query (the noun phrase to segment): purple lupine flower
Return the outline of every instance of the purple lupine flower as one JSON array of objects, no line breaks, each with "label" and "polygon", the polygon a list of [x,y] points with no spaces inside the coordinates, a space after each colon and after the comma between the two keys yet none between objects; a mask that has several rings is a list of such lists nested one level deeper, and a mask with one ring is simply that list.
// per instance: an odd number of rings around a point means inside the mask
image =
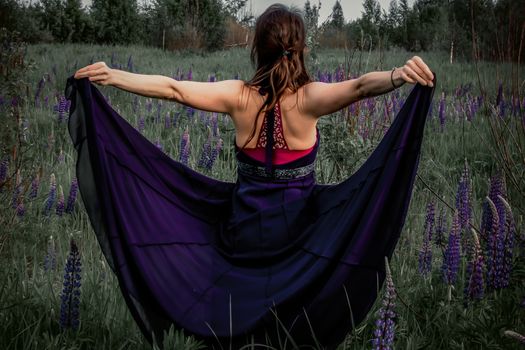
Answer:
[{"label": "purple lupine flower", "polygon": [[181,162],[186,165],[188,164],[189,155],[190,151],[190,140],[188,128],[186,128],[181,139],[180,150],[179,158],[180,162]]},{"label": "purple lupine flower", "polygon": [[438,114],[441,127],[441,132],[445,131],[444,130],[445,120],[445,94],[443,91],[441,97],[439,106],[439,110]]},{"label": "purple lupine flower", "polygon": [[502,245],[503,247],[503,253],[502,276],[501,287],[504,288],[509,286],[510,275],[512,270],[512,264],[514,244],[515,240],[516,228],[511,208],[508,202],[500,195],[499,196],[500,201],[504,204],[505,210],[505,221],[503,233],[500,237],[504,241]]},{"label": "purple lupine flower", "polygon": [[22,190],[21,187],[21,182],[20,169],[17,170],[16,179],[16,184],[13,192],[12,199],[12,208],[15,209],[17,208],[20,195]]},{"label": "purple lupine flower", "polygon": [[496,101],[495,105],[498,106],[501,102],[503,99],[503,85],[501,81],[500,80],[498,87],[497,95],[496,100]]},{"label": "purple lupine flower", "polygon": [[216,80],[215,74],[212,74],[208,76],[208,82],[215,82]]},{"label": "purple lupine flower", "polygon": [[500,217],[495,204],[489,197],[485,198],[489,205],[492,213],[491,229],[488,233],[488,239],[486,248],[487,262],[487,289],[489,291],[500,288],[502,284],[502,272],[504,252],[504,231],[500,229]]},{"label": "purple lupine flower", "polygon": [[144,133],[143,132],[145,128],[145,120],[144,116],[141,115],[139,118],[138,123],[138,130],[140,133]]},{"label": "purple lupine flower", "polygon": [[210,119],[210,124],[212,128],[212,132],[214,137],[218,137],[219,133],[218,122],[218,114],[219,113],[213,112]]},{"label": "purple lupine flower", "polygon": [[337,82],[340,82],[345,80],[345,75],[343,66],[341,64],[337,67],[336,72],[336,78]]},{"label": "purple lupine flower", "polygon": [[444,234],[447,230],[446,213],[444,207],[441,207],[437,222],[435,228],[435,237],[434,241],[436,245],[436,246],[440,247],[445,244],[445,241]]},{"label": "purple lupine flower", "polygon": [[38,172],[35,177],[32,180],[31,186],[31,190],[29,194],[29,199],[33,199],[37,197],[39,187],[40,183],[40,178]]},{"label": "purple lupine flower", "polygon": [[78,190],[78,181],[76,177],[75,176],[72,180],[68,197],[67,204],[65,211],[67,213],[71,213],[73,212],[76,199]]},{"label": "purple lupine flower", "polygon": [[463,171],[458,185],[458,189],[456,195],[456,208],[458,210],[460,217],[460,224],[461,230],[470,225],[471,221],[472,213],[472,192],[470,174],[468,164],[466,159],[465,159]]},{"label": "purple lupine flower", "polygon": [[192,67],[190,66],[187,77],[187,80],[192,80],[193,76],[192,71]]},{"label": "purple lupine flower", "polygon": [[57,266],[56,261],[56,250],[55,243],[53,239],[53,236],[50,236],[48,243],[47,252],[46,257],[45,255],[43,266],[45,271],[55,270]]},{"label": "purple lupine flower", "polygon": [[206,165],[207,170],[211,170],[215,161],[217,160],[218,155],[222,149],[223,145],[223,141],[220,137],[217,141],[216,146],[212,149],[211,154],[209,160]]},{"label": "purple lupine flower", "polygon": [[431,248],[432,234],[434,226],[434,214],[435,206],[433,201],[430,201],[427,205],[427,211],[426,218],[424,226],[424,231],[423,236],[424,236],[422,249],[420,250],[419,257],[419,272],[423,275],[428,274],[431,270],[432,252]]},{"label": "purple lupine flower", "polygon": [[65,161],[65,155],[62,149],[61,148],[58,156],[58,162],[59,164],[63,164]]},{"label": "purple lupine flower", "polygon": [[42,77],[37,85],[37,88],[35,93],[34,102],[35,107],[40,107],[40,96],[43,88],[45,84],[45,79],[46,78]]},{"label": "purple lupine flower", "polygon": [[209,118],[206,117],[206,112],[204,111],[200,111],[199,114],[200,121],[206,126],[208,126],[208,122]]},{"label": "purple lupine flower", "polygon": [[134,114],[138,114],[137,113],[140,107],[140,102],[138,96],[139,95],[135,95],[132,102],[132,110]]},{"label": "purple lupine flower", "polygon": [[156,114],[155,123],[157,124],[159,123],[161,119],[161,115],[162,103],[159,99],[157,102],[156,109]]},{"label": "purple lupine flower", "polygon": [[133,72],[133,66],[132,55],[130,55],[128,59],[127,66],[127,71],[132,72]]},{"label": "purple lupine flower", "polygon": [[151,114],[152,106],[152,102],[151,98],[147,98],[145,106],[145,108],[149,115],[150,112]]},{"label": "purple lupine flower", "polygon": [[464,289],[464,306],[466,307],[469,301],[482,299],[484,295],[484,273],[485,265],[480,243],[478,236],[475,231],[471,229],[474,241],[466,271],[466,281]]},{"label": "purple lupine flower", "polygon": [[187,115],[190,119],[194,116],[195,112],[195,109],[190,106],[186,106]]},{"label": "purple lupine flower", "polygon": [[17,217],[22,217],[24,214],[26,210],[25,211],[25,206],[23,200],[23,196],[19,198],[18,203],[16,209],[16,213]]},{"label": "purple lupine flower", "polygon": [[455,283],[459,267],[460,257],[460,228],[459,217],[457,209],[454,212],[453,219],[449,236],[448,243],[445,253],[443,261],[442,270],[442,274],[444,282],[449,285],[453,285]]},{"label": "purple lupine flower", "polygon": [[44,99],[44,106],[46,109],[49,108],[49,97],[47,94]]},{"label": "purple lupine flower", "polygon": [[171,118],[169,110],[166,114],[165,118],[164,119],[164,125],[165,129],[169,129],[171,126]]},{"label": "purple lupine flower", "polygon": [[[503,173],[499,172],[490,178],[489,197],[493,203],[500,203],[498,196],[499,195],[506,197],[505,181],[504,181]],[[481,233],[480,232],[481,238],[487,242],[488,236],[492,229],[492,212],[488,202],[484,201],[482,208]],[[499,215],[503,215],[503,213],[498,211]]]},{"label": "purple lupine flower", "polygon": [[63,215],[64,211],[64,196],[63,192],[62,187],[63,186],[59,185],[59,192],[58,199],[56,207],[56,214],[61,217]]},{"label": "purple lupine flower", "polygon": [[210,130],[208,128],[208,136],[206,141],[203,145],[201,156],[198,162],[197,166],[200,167],[205,167],[209,160],[211,155],[211,141],[212,135]]},{"label": "purple lupine flower", "polygon": [[80,302],[81,272],[81,262],[79,250],[74,240],[71,238],[70,245],[70,252],[66,262],[61,300],[60,328],[65,329],[70,328],[77,331],[79,324],[79,306]]},{"label": "purple lupine flower", "polygon": [[155,146],[161,150],[163,150],[163,147],[159,139],[158,138],[155,142]]},{"label": "purple lupine flower", "polygon": [[172,123],[171,123],[173,127],[175,127],[179,118],[181,114],[180,110],[179,112],[174,112],[173,115],[172,119]]},{"label": "purple lupine flower", "polygon": [[46,201],[44,209],[44,215],[47,216],[49,215],[56,198],[56,182],[54,173],[52,173],[50,177],[50,189]]},{"label": "purple lupine flower", "polygon": [[68,107],[68,101],[70,101],[65,98],[66,97],[61,95],[59,98],[57,105],[55,105],[54,109],[58,114],[58,122],[62,122],[64,119],[66,111],[67,113]]},{"label": "purple lupine flower", "polygon": [[375,350],[383,350],[392,349],[394,340],[395,322],[396,314],[394,309],[395,305],[396,292],[388,263],[387,257],[385,257],[386,266],[385,291],[382,302],[382,305],[378,312],[378,317],[375,323],[374,339],[372,340],[373,348]]}]

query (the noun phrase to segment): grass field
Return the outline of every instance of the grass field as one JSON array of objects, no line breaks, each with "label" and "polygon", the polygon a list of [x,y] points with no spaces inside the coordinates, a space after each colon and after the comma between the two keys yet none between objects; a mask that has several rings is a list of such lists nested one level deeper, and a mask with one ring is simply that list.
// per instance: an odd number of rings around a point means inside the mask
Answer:
[{"label": "grass field", "polygon": [[[34,59],[35,67],[25,79],[32,85],[23,112],[28,163],[20,172],[21,179],[32,179],[41,167],[40,184],[36,196],[24,195],[24,213],[13,206],[14,180],[6,184],[0,193],[0,264],[0,349],[150,349],[129,313],[115,278],[105,261],[81,201],[77,197],[72,213],[56,214],[61,189],[66,203],[75,171],[76,154],[67,130],[67,112],[59,102],[64,93],[66,79],[83,66],[98,61],[143,74],[160,74],[187,80],[190,67],[193,80],[249,79],[253,73],[247,49],[237,49],[205,55],[189,53],[169,53],[149,48],[76,45],[39,45],[28,47],[26,59]],[[516,164],[511,171],[524,189],[525,152],[515,145],[525,146],[525,100],[511,101],[510,84],[516,73],[509,64],[480,62],[478,66],[463,62],[449,63],[447,53],[431,52],[419,54],[437,75],[436,93],[426,127],[418,173],[405,225],[390,265],[397,294],[396,307],[395,349],[520,349],[524,345],[502,333],[508,329],[525,335],[525,247],[524,198],[511,179],[507,179],[507,201],[512,209],[516,228],[515,242],[508,265],[511,269],[507,287],[485,293],[482,299],[465,308],[463,302],[468,256],[462,256],[456,281],[451,288],[443,282],[441,269],[447,238],[441,247],[432,242],[432,270],[424,277],[418,270],[418,257],[424,241],[426,207],[431,200],[435,205],[435,219],[443,209],[446,224],[445,237],[449,234],[460,180],[466,159],[471,181],[472,225],[481,229],[483,201],[489,192],[490,180],[502,167],[491,125],[495,125]],[[98,87],[119,113],[174,159],[179,160],[181,140],[185,131],[189,134],[190,144],[188,165],[209,176],[235,182],[236,171],[233,145],[234,127],[227,116],[192,110],[176,103],[145,98],[111,87]],[[318,183],[339,182],[352,174],[364,161],[378,143],[412,85],[407,84],[395,92],[357,103],[320,120],[321,142],[316,171]],[[342,50],[319,51],[317,61],[308,60],[308,68],[314,80],[335,81],[338,69],[344,69],[343,76],[356,76],[370,71],[401,66],[414,54],[400,51],[345,54]],[[78,330],[61,330],[60,319],[64,271],[71,237],[78,243],[82,263]],[[379,297],[367,318],[348,337],[341,349],[371,349],[377,313],[382,301]],[[208,140],[220,152],[210,167],[200,164],[203,146]],[[175,349],[197,348],[191,340],[177,337]],[[56,200],[49,201],[51,173],[56,181]],[[487,94],[485,99],[480,99],[480,81]],[[39,91],[36,86],[44,75],[47,80]],[[2,115],[9,115],[6,102],[0,108]],[[13,168],[9,161],[4,163],[10,176]],[[497,98],[500,81],[502,94]],[[525,79],[523,68],[519,82]],[[2,161],[10,154],[0,154]]]}]

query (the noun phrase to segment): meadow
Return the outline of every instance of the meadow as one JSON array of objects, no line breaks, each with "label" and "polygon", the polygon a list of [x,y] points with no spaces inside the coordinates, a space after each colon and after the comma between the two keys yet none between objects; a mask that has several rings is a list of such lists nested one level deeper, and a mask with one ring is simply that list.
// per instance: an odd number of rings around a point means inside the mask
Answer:
[{"label": "meadow", "polygon": [[[511,99],[511,83],[518,73],[518,81],[523,81],[525,76],[509,64],[488,62],[450,62],[446,52],[418,53],[436,74],[437,82],[433,103],[426,125],[417,177],[404,228],[390,264],[395,297],[386,294],[386,284],[367,318],[349,334],[341,349],[373,349],[379,308],[387,304],[396,312],[394,346],[398,349],[521,349],[525,340],[505,331],[525,334],[525,206],[524,195],[525,99]],[[26,59],[34,61],[34,67],[24,79],[31,84],[22,106],[24,155],[29,161],[15,175],[12,151],[0,153],[0,181],[9,179],[0,189],[0,349],[150,349],[129,313],[114,276],[105,261],[78,193],[75,178],[76,153],[67,130],[68,104],[64,97],[65,80],[78,69],[93,62],[104,61],[111,67],[146,74],[159,74],[181,79],[204,81],[250,78],[253,71],[247,49],[239,48],[207,54],[165,52],[154,47],[41,44],[27,47]],[[234,128],[228,116],[195,110],[170,101],[146,98],[113,87],[96,85],[114,109],[168,155],[211,177],[235,182],[236,170],[233,144]],[[394,92],[361,101],[320,120],[321,142],[316,168],[317,183],[335,183],[347,178],[362,164],[378,143],[413,86],[406,84]],[[314,80],[330,82],[351,78],[374,70],[389,70],[394,66],[402,66],[414,53],[396,50],[385,52],[346,52],[342,50],[320,50],[315,60],[308,58],[308,68]],[[77,303],[64,311],[62,297],[69,281],[64,281],[75,262],[80,266]],[[177,332],[168,338],[174,349],[197,349],[199,344]],[[10,101],[0,95],[2,119],[9,116]],[[72,238],[78,248],[78,256],[70,256]],[[482,235],[473,237],[470,225]],[[510,159],[502,159],[501,148]],[[494,207],[485,199],[489,195]]]}]

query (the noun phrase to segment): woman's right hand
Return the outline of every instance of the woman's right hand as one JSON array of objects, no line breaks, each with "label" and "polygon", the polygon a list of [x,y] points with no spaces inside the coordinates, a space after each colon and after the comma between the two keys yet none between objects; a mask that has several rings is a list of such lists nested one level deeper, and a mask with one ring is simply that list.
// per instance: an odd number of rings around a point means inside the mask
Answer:
[{"label": "woman's right hand", "polygon": [[112,79],[112,69],[107,66],[105,62],[101,61],[102,62],[97,62],[82,68],[77,71],[74,76],[75,79],[80,79],[86,77],[88,77],[90,81],[100,85],[111,85]]},{"label": "woman's right hand", "polygon": [[418,56],[414,56],[408,60],[404,66],[400,68],[395,70],[394,75],[396,75],[404,81],[409,83],[414,84],[418,82],[422,85],[426,86],[433,87],[433,82],[434,77],[430,69],[424,61]]}]

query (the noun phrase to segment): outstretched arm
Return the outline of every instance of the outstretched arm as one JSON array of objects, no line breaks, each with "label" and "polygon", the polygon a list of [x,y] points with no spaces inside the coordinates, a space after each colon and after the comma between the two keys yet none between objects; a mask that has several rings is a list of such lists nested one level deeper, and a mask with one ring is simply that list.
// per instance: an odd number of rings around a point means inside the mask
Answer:
[{"label": "outstretched arm", "polygon": [[335,83],[328,83],[316,82],[308,84],[305,89],[305,108],[308,114],[317,117],[333,113],[347,106],[364,98],[376,96],[391,91],[407,82],[414,84],[418,83],[432,87],[433,74],[428,67],[419,56],[415,56],[402,67],[395,69],[394,72],[388,71],[369,72],[357,78]]},{"label": "outstretched arm", "polygon": [[110,85],[139,95],[175,101],[200,110],[231,114],[236,105],[242,83],[240,80],[227,80],[215,82],[179,81],[163,75],[150,75],[133,73],[121,70],[109,68],[104,62],[98,62],[80,69],[75,74],[76,79],[89,77],[89,80],[100,85]]}]

